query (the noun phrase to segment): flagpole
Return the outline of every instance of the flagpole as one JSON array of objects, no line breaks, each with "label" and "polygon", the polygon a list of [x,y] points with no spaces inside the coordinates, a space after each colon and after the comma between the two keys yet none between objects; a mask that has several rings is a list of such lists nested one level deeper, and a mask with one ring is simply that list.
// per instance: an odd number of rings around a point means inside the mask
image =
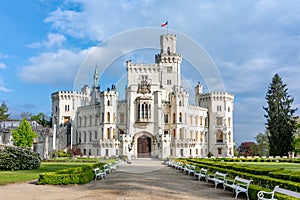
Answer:
[{"label": "flagpole", "polygon": [[167,21],[168,22],[167,27],[167,36],[168,34],[168,30],[169,22]]}]

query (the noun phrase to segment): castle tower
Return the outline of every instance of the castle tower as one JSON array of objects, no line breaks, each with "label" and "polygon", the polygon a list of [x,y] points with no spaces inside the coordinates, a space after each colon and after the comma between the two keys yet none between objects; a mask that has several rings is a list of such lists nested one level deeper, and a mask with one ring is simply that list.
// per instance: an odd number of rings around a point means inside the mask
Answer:
[{"label": "castle tower", "polygon": [[181,86],[180,76],[181,74],[180,70],[182,58],[180,54],[176,53],[176,35],[172,34],[165,34],[160,36],[160,39],[161,53],[155,56],[155,61],[161,68],[161,76],[160,83],[162,87],[167,89],[167,92],[171,92],[174,88],[174,86]]}]

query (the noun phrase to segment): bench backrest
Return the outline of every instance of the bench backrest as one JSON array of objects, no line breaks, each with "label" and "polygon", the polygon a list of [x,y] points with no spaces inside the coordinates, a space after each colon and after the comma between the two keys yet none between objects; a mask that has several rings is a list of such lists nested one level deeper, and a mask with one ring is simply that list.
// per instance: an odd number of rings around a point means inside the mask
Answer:
[{"label": "bench backrest", "polygon": [[208,170],[209,169],[201,168],[200,171],[200,173],[205,174],[207,174]]},{"label": "bench backrest", "polygon": [[237,176],[236,176],[234,180],[235,182],[235,184],[240,183],[245,184],[247,188],[248,188],[250,184],[252,181],[253,180],[249,180],[241,178]]},{"label": "bench backrest", "polygon": [[224,179],[226,178],[227,174],[221,173],[217,171],[214,176],[216,178],[225,180]]},{"label": "bench backrest", "polygon": [[99,168],[95,168],[94,170],[93,168],[94,173],[96,174],[100,172],[100,169]]},{"label": "bench backrest", "polygon": [[274,189],[274,192],[276,192],[287,195],[295,197],[300,198],[300,193],[296,192],[281,188],[278,186],[277,185]]}]

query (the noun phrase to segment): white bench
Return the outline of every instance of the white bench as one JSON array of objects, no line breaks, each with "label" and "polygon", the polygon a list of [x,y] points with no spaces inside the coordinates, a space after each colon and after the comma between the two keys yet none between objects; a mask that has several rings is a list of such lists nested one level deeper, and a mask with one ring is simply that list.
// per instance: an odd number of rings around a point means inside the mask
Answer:
[{"label": "white bench", "polygon": [[231,181],[227,179],[226,178],[223,184],[224,189],[224,191],[226,187],[230,187],[230,188],[234,189],[236,194],[235,199],[237,198],[238,194],[242,192],[246,194],[247,195],[247,199],[249,200],[248,190],[249,186],[252,181],[253,180],[249,180],[241,178],[237,176],[236,176],[234,180]]},{"label": "white bench", "polygon": [[[276,200],[275,196],[275,192],[283,194],[294,197],[299,198],[300,198],[300,193],[296,192],[281,188],[279,186],[275,186],[274,190],[272,192],[260,191],[259,191],[257,195],[259,200],[270,200],[268,199],[272,200]],[[269,197],[271,198],[266,198],[265,196]]]},{"label": "white bench", "polygon": [[192,173],[194,173],[195,167],[196,166],[190,165],[185,165],[183,169],[183,173],[187,173],[185,174],[190,175]]},{"label": "white bench", "polygon": [[104,171],[102,171],[98,168],[94,168],[96,169],[93,169],[95,176],[95,182],[97,179],[98,178],[102,179],[106,177],[106,172]]},{"label": "white bench", "polygon": [[199,172],[195,172],[194,174],[194,178],[196,178],[198,175],[198,181],[202,180],[201,179],[201,178],[205,178],[206,182],[209,181],[207,179],[207,175],[208,169],[202,168],[201,168]]},{"label": "white bench", "polygon": [[221,173],[217,171],[215,174],[211,175],[212,174],[207,174],[207,180],[213,181],[215,183],[215,187],[216,189],[218,184],[223,184],[226,178],[227,174]]}]

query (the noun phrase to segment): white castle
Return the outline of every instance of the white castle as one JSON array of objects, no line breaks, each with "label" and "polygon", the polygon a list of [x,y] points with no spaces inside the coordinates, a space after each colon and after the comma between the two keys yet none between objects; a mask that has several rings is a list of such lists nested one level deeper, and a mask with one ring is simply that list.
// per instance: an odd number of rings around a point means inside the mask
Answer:
[{"label": "white castle", "polygon": [[169,157],[205,157],[209,154],[218,157],[232,157],[234,152],[233,131],[233,108],[234,96],[226,92],[212,92],[203,94],[201,84],[195,86],[195,106],[188,103],[189,95],[181,85],[181,66],[182,56],[176,52],[176,34],[165,34],[160,37],[161,52],[155,56],[155,64],[134,64],[130,60],[126,62],[128,84],[125,90],[125,100],[120,102],[118,90],[113,86],[105,91],[99,91],[97,67],[94,74],[94,84],[91,90],[86,84],[80,92],[70,92],[60,91],[52,94],[52,104],[54,137],[54,149],[69,147],[79,149],[84,156],[118,156],[122,154],[132,158],[151,157],[163,159]]}]

